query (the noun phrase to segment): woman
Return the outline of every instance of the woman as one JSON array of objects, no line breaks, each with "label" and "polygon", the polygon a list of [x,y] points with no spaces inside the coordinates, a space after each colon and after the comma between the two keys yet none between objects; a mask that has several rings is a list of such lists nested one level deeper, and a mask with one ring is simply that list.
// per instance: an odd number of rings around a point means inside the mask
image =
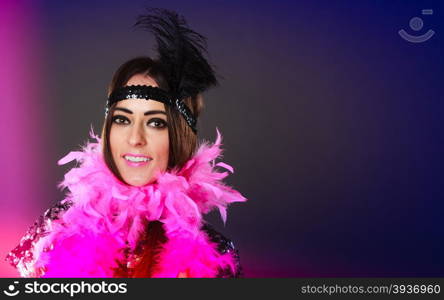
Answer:
[{"label": "woman", "polygon": [[216,143],[197,145],[196,124],[203,102],[201,93],[217,83],[214,72],[203,56],[205,49],[205,38],[188,28],[183,18],[171,11],[152,9],[148,15],[140,17],[137,26],[147,29],[155,35],[159,57],[155,60],[145,57],[133,59],[123,64],[114,75],[110,86],[102,135],[95,143],[88,143],[81,152],[72,152],[58,162],[63,164],[77,159],[81,165],[68,172],[60,186],[69,190],[66,198],[48,211],[30,229],[17,247],[6,257],[24,277],[239,277],[241,273],[238,254],[232,243],[204,222],[202,215],[217,207],[225,223],[227,204],[247,200],[240,194],[222,183],[228,172],[217,172],[217,166],[232,171],[231,167],[223,163],[215,163],[221,152],[219,131]]}]

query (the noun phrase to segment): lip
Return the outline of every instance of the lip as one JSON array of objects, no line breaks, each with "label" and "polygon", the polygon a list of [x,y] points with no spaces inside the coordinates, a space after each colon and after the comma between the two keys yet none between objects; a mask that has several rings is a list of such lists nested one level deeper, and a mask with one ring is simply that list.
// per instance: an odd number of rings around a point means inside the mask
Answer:
[{"label": "lip", "polygon": [[[147,165],[148,163],[152,161],[152,157],[146,155],[140,154],[126,153],[122,155],[122,159],[125,161],[128,166],[133,167],[141,167]],[[142,162],[133,162],[129,161],[124,158],[126,156],[142,157],[150,159],[150,161]]]}]

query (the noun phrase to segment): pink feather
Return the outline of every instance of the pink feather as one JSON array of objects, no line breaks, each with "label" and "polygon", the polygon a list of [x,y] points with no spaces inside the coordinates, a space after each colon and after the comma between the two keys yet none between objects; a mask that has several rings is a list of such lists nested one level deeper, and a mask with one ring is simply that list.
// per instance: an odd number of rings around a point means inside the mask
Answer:
[{"label": "pink feather", "polygon": [[202,230],[202,215],[214,209],[219,209],[224,224],[226,220],[226,208],[230,203],[247,201],[240,193],[220,181],[227,176],[228,172],[218,172],[216,168],[221,167],[233,173],[233,168],[223,162],[215,163],[222,153],[220,148],[222,137],[218,129],[216,141],[213,145],[202,143],[194,155],[182,169],[158,174],[155,183],[140,187],[134,187],[123,184],[115,177],[105,164],[101,151],[101,142],[91,129],[90,136],[98,141],[86,144],[81,151],[71,152],[57,163],[64,164],[74,160],[78,161],[81,165],[68,171],[59,186],[68,190],[68,197],[74,204],[56,220],[47,222],[48,234],[37,241],[34,248],[32,265],[23,266],[22,270],[32,270],[21,275],[36,273],[37,269],[44,270],[42,277],[112,277],[117,258],[122,260],[122,250],[128,242],[131,249],[135,248],[137,241],[144,229],[144,220],[158,220],[163,222],[168,240],[163,247],[158,270],[154,277],[176,277],[183,271],[191,277],[214,277],[219,268],[234,267],[233,257],[229,254],[221,255]]}]

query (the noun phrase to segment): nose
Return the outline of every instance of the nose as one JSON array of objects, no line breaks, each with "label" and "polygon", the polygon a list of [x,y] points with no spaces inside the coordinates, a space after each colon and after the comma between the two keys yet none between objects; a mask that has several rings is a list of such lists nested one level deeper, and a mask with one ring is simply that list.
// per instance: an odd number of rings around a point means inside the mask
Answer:
[{"label": "nose", "polygon": [[144,133],[143,127],[141,126],[134,126],[130,129],[130,133],[128,139],[128,143],[132,146],[136,147],[138,146],[142,146],[146,145],[146,139]]}]

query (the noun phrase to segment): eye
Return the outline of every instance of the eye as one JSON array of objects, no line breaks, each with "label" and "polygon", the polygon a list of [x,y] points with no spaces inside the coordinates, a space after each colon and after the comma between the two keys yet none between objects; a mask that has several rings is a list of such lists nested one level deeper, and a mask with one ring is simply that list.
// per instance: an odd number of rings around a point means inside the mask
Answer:
[{"label": "eye", "polygon": [[112,121],[113,123],[118,124],[129,124],[129,121],[127,117],[120,115],[115,115],[117,116],[113,116]]},{"label": "eye", "polygon": [[165,128],[167,126],[167,122],[164,120],[160,118],[153,118],[148,121],[148,126],[161,129],[161,128]]}]

